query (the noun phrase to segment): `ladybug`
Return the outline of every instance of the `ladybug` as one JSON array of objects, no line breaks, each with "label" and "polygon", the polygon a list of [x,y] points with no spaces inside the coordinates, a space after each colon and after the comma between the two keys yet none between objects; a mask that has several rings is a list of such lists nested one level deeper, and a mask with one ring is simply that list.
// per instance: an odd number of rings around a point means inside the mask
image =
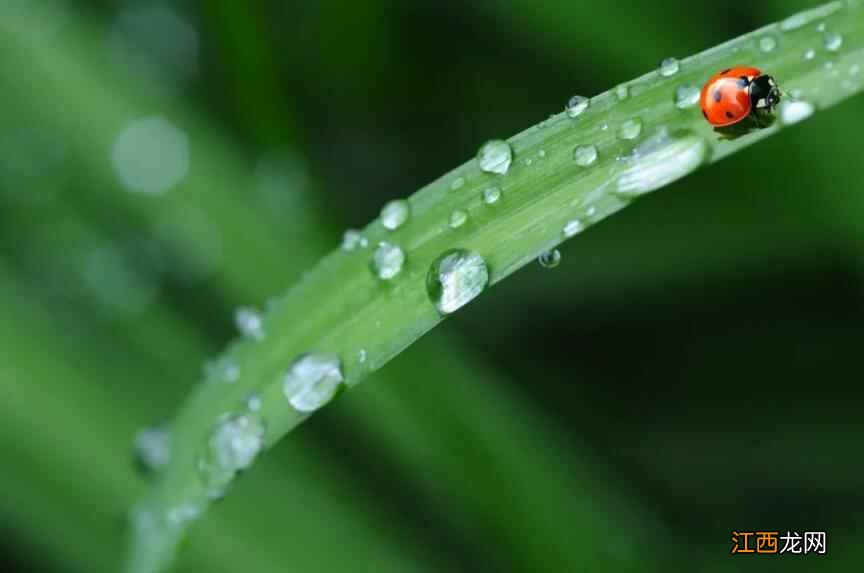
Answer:
[{"label": "ladybug", "polygon": [[758,68],[741,66],[726,69],[712,76],[703,87],[700,96],[700,106],[707,121],[716,127],[726,127],[740,122],[751,115],[754,111],[758,113],[765,112],[770,113],[779,102],[781,97],[780,89],[772,76],[765,74]]}]

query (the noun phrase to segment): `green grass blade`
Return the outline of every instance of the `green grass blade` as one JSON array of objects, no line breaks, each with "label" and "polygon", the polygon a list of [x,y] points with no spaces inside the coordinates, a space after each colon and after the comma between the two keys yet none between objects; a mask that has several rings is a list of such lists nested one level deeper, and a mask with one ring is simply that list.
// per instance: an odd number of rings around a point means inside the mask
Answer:
[{"label": "green grass blade", "polygon": [[[482,254],[490,270],[491,283],[498,282],[564,239],[563,227],[575,219],[585,228],[628,205],[632,200],[781,131],[787,125],[830,107],[862,91],[860,68],[864,61],[864,12],[859,1],[834,2],[726,43],[680,62],[680,71],[667,77],[655,71],[629,83],[626,94],[615,89],[592,99],[590,108],[574,119],[563,113],[508,140],[516,157],[506,176],[483,174],[472,160],[410,197],[412,215],[408,223],[393,233],[376,221],[363,231],[372,246],[383,240],[400,245],[408,256],[404,269],[389,284],[382,284],[369,271],[370,250],[332,253],[270,309],[265,320],[266,338],[262,341],[240,340],[225,355],[240,366],[241,378],[230,386],[211,379],[184,405],[174,425],[175,456],[162,479],[140,506],[156,515],[166,515],[174,508],[191,505],[201,511],[210,503],[196,467],[207,439],[222,414],[241,411],[250,391],[262,395],[262,416],[267,422],[266,445],[272,445],[306,417],[288,407],[282,395],[281,377],[292,361],[305,352],[320,351],[340,357],[347,385],[354,385],[389,360],[443,319],[428,299],[425,283],[430,264],[444,251],[458,246]],[[694,105],[680,110],[675,98],[681,88],[697,88],[716,70],[740,63],[754,64],[774,74],[789,95],[774,126],[730,139],[713,132]],[[171,563],[188,523],[171,525],[162,519],[158,528],[137,532],[130,555],[129,573],[147,573],[162,570]],[[589,165],[581,166],[573,159],[575,147],[593,145],[599,157]],[[494,205],[484,204],[481,192],[493,185],[503,189],[503,198]],[[455,209],[468,213],[467,223],[453,230],[447,223]],[[641,124],[641,130],[623,138],[621,129],[634,120]],[[841,46],[828,40],[840,36]],[[803,55],[814,49],[814,58]]]}]

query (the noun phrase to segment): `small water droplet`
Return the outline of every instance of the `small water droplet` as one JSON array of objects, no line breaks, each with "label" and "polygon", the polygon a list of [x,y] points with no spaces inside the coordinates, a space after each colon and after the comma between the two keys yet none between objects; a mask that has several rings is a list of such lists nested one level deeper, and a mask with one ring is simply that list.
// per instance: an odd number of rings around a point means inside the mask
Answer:
[{"label": "small water droplet", "polygon": [[709,147],[703,139],[695,135],[683,135],[672,138],[663,133],[643,143],[635,152],[631,164],[617,179],[617,193],[631,197],[642,195],[675,181],[694,171],[704,163],[708,156]]},{"label": "small water droplet", "polygon": [[811,48],[811,49],[806,50],[803,55],[803,59],[808,61],[814,59],[816,54],[815,50]]},{"label": "small water droplet", "polygon": [[170,463],[171,455],[171,440],[170,433],[163,427],[157,426],[142,429],[136,434],[134,442],[134,453],[137,466],[144,473],[155,473]]},{"label": "small water droplet", "polygon": [[546,152],[544,149],[540,149],[537,154],[538,156],[538,158],[542,159],[546,157]]},{"label": "small water droplet", "polygon": [[385,204],[381,211],[380,218],[383,226],[390,231],[398,229],[407,221],[410,216],[410,206],[407,200],[403,199],[396,199]]},{"label": "small water droplet", "polygon": [[540,254],[538,258],[538,263],[544,268],[549,269],[556,268],[560,264],[562,256],[558,249],[553,249]]},{"label": "small water droplet", "polygon": [[676,88],[675,97],[675,104],[677,108],[682,110],[690,108],[698,104],[700,96],[700,87],[690,84],[685,84]]},{"label": "small water droplet", "polygon": [[620,102],[621,101],[626,100],[629,96],[629,88],[626,84],[622,84],[616,87],[616,96]]},{"label": "small water droplet", "polygon": [[358,353],[358,362],[362,364],[366,362],[367,358],[367,352],[365,349],[361,349]]},{"label": "small water droplet", "polygon": [[584,96],[574,95],[567,103],[565,110],[568,117],[573,118],[577,117],[587,110],[590,104],[590,100]]},{"label": "small water droplet", "polygon": [[826,26],[827,26],[825,22],[821,22],[817,27],[817,31],[822,32],[823,32],[826,30]]},{"label": "small water droplet", "polygon": [[466,180],[462,177],[457,177],[457,178],[453,180],[451,184],[450,189],[454,191],[461,189],[464,185]]},{"label": "small water droplet", "polygon": [[797,88],[793,89],[789,92],[790,97],[794,100],[799,100],[802,96],[802,90]]},{"label": "small water droplet", "polygon": [[671,57],[663,60],[660,65],[659,71],[661,76],[668,77],[674,75],[679,71],[680,67],[679,61],[675,57]]},{"label": "small water droplet", "polygon": [[203,455],[199,458],[198,465],[199,474],[207,487],[210,498],[219,498],[223,496],[226,489],[237,473],[250,467],[264,446],[265,427],[260,415],[253,413],[244,414],[227,414],[221,418],[212,431],[206,445]]},{"label": "small water droplet", "polygon": [[788,125],[792,125],[800,122],[810,117],[815,111],[814,105],[806,101],[787,101],[781,106],[780,117],[783,124]]},{"label": "small water droplet", "polygon": [[259,311],[250,307],[241,307],[236,309],[234,318],[236,327],[242,336],[254,339],[259,341],[265,339],[265,334],[263,326],[263,319]]},{"label": "small water droplet", "polygon": [[593,217],[596,213],[597,212],[596,207],[597,206],[592,205],[586,210],[586,214],[589,218]]},{"label": "small water droplet", "polygon": [[600,127],[601,131],[606,131],[610,128],[609,127],[608,123],[604,122]]},{"label": "small water droplet", "polygon": [[262,401],[260,395],[256,393],[252,393],[247,397],[246,402],[247,409],[252,412],[260,412],[262,405]]},{"label": "small water droplet", "polygon": [[773,51],[777,47],[777,43],[776,39],[772,36],[763,36],[759,41],[759,46],[761,51],[765,53],[769,53]]},{"label": "small water droplet", "polygon": [[372,269],[376,276],[383,280],[389,280],[393,278],[401,272],[405,259],[405,255],[402,249],[396,245],[385,242],[381,242],[372,257]]},{"label": "small water droplet", "polygon": [[198,506],[190,503],[191,504],[183,504],[169,509],[166,514],[168,522],[172,525],[177,527],[181,527],[190,522],[194,521],[200,517],[202,513],[202,509]]},{"label": "small water droplet", "polygon": [[523,164],[527,167],[531,167],[529,166],[533,165],[533,160],[530,158],[525,158],[523,162]]},{"label": "small water droplet", "polygon": [[344,232],[341,247],[342,251],[353,251],[359,248],[364,248],[368,246],[368,240],[362,235],[360,231],[352,229],[349,229]]},{"label": "small water droplet", "polygon": [[468,215],[466,211],[459,209],[452,211],[449,220],[449,224],[451,228],[455,229],[460,227],[468,220]]},{"label": "small water droplet", "polygon": [[798,13],[783,20],[780,25],[781,31],[789,31],[797,29],[803,26],[813,19],[806,13]]},{"label": "small water droplet", "polygon": [[836,52],[840,50],[843,44],[843,39],[842,35],[836,33],[830,32],[826,32],[823,37],[824,46],[828,51],[832,52]]},{"label": "small water droplet", "polygon": [[582,222],[578,219],[574,219],[566,223],[563,229],[563,234],[565,238],[569,238],[574,236],[580,233],[584,230],[584,226]]},{"label": "small water droplet", "polygon": [[491,187],[484,190],[483,195],[483,201],[488,205],[494,204],[500,200],[501,196],[501,190],[497,187]]},{"label": "small water droplet", "polygon": [[327,404],[335,395],[344,379],[339,358],[331,355],[317,354],[305,354],[293,363],[283,382],[283,391],[293,408],[302,413],[307,413],[315,411]]},{"label": "small water droplet", "polygon": [[578,146],[574,151],[574,158],[577,164],[582,167],[587,167],[593,164],[596,160],[598,156],[597,148],[593,145]]},{"label": "small water droplet", "polygon": [[624,122],[620,127],[618,131],[618,138],[625,140],[632,140],[637,138],[641,134],[642,128],[642,121],[638,118],[633,118]]},{"label": "small water droplet", "polygon": [[859,64],[853,64],[849,69],[849,75],[852,76],[856,76],[860,74],[860,72],[861,68]]},{"label": "small water droplet", "polygon": [[205,376],[209,379],[214,380],[219,382],[232,383],[236,382],[240,376],[240,368],[236,361],[229,357],[225,356],[217,360],[209,361],[205,364]]},{"label": "small water droplet", "polygon": [[481,171],[491,173],[503,175],[507,173],[512,162],[513,155],[511,146],[505,141],[501,140],[491,140],[482,145],[477,154],[477,160]]},{"label": "small water droplet", "polygon": [[489,281],[489,272],[485,261],[481,255],[475,252],[463,249],[453,249],[445,252],[433,262],[427,275],[427,292],[431,301],[441,314],[450,314],[462,307],[478,296],[485,288]]}]

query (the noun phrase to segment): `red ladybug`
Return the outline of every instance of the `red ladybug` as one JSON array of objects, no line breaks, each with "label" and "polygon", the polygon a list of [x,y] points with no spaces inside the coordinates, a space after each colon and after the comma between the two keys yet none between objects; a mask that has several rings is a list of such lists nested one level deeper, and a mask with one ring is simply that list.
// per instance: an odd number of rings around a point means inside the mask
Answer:
[{"label": "red ladybug", "polygon": [[710,78],[701,90],[700,105],[704,116],[714,126],[723,127],[735,124],[745,119],[754,112],[771,112],[780,101],[781,93],[773,77],[762,73],[758,68],[741,66],[723,70]]}]

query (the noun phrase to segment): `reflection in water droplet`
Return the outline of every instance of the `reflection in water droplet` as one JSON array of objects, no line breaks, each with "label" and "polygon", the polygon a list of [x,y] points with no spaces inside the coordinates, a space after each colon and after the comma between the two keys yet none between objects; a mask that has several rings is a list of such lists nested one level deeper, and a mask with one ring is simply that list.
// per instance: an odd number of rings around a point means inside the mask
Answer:
[{"label": "reflection in water droplet", "polygon": [[407,221],[410,216],[410,206],[407,200],[403,199],[396,199],[385,204],[381,211],[380,216],[381,222],[384,227],[389,230],[395,230],[402,226]]},{"label": "reflection in water droplet", "polygon": [[395,245],[385,242],[381,242],[373,255],[372,262],[372,269],[376,276],[383,280],[389,280],[393,278],[401,272],[405,259],[405,255],[401,248]]},{"label": "reflection in water droplet", "polygon": [[208,489],[208,493],[211,498],[220,498],[224,496],[225,490],[237,473],[250,467],[264,446],[265,427],[260,415],[253,413],[229,414],[222,417],[213,430],[206,444],[203,455],[199,458],[198,465],[199,474]]},{"label": "reflection in water droplet", "polygon": [[484,190],[483,195],[483,200],[486,204],[490,205],[494,204],[498,202],[501,196],[501,190],[497,187],[491,187]]},{"label": "reflection in water droplet", "polygon": [[315,411],[327,404],[335,395],[344,378],[341,367],[341,362],[336,356],[320,354],[308,354],[302,356],[292,365],[283,382],[283,391],[293,408],[302,413],[307,413]]},{"label": "reflection in water droplet", "polygon": [[839,51],[843,44],[843,38],[841,35],[831,32],[826,32],[823,37],[824,46],[827,50],[831,52],[835,52]]},{"label": "reflection in water droplet", "polygon": [[593,164],[596,160],[598,156],[597,148],[593,145],[578,146],[574,151],[574,158],[577,164],[582,167],[587,167]]},{"label": "reflection in water droplet", "polygon": [[632,140],[637,138],[641,134],[642,126],[642,121],[638,118],[633,118],[624,122],[620,127],[618,131],[618,138],[625,140]]},{"label": "reflection in water droplet", "polygon": [[679,71],[680,67],[679,61],[675,57],[671,57],[665,59],[661,62],[659,71],[661,76],[668,77],[674,75]]},{"label": "reflection in water droplet", "polygon": [[587,110],[590,104],[590,100],[584,96],[574,95],[567,103],[565,110],[568,117],[573,118],[577,117]]},{"label": "reflection in water droplet", "polygon": [[186,175],[189,169],[189,140],[187,135],[167,119],[161,116],[150,116],[131,122],[119,135],[114,142],[112,150],[112,161],[115,172],[121,183],[128,191],[150,194],[161,194],[176,186]]},{"label": "reflection in water droplet", "polygon": [[538,263],[544,268],[549,269],[556,268],[560,264],[562,256],[558,249],[552,249],[541,254],[538,258]]},{"label": "reflection in water droplet", "polygon": [[582,222],[578,219],[574,219],[566,223],[563,229],[563,234],[565,238],[569,238],[574,236],[580,233],[584,230],[584,226]]},{"label": "reflection in water droplet", "polygon": [[700,87],[690,84],[685,84],[676,88],[675,97],[675,104],[678,109],[688,109],[698,104],[700,96]]},{"label": "reflection in water droplet", "polygon": [[143,428],[136,434],[134,444],[134,452],[137,465],[140,470],[145,473],[155,473],[167,465],[171,458],[171,445],[170,434],[164,427],[157,427]]},{"label": "reflection in water droplet", "polygon": [[772,36],[763,36],[759,41],[759,46],[761,51],[765,53],[769,53],[773,51],[776,47],[777,43],[776,39]]},{"label": "reflection in water droplet", "polygon": [[454,229],[461,227],[468,219],[468,215],[466,211],[459,209],[452,211],[450,216],[449,223],[450,227]]},{"label": "reflection in water droplet", "polygon": [[492,140],[485,143],[479,150],[477,156],[478,165],[483,172],[498,174],[503,175],[507,173],[512,162],[512,148],[506,141],[500,140]]},{"label": "reflection in water droplet", "polygon": [[645,142],[636,152],[629,168],[619,175],[617,182],[617,193],[627,196],[637,196],[647,193],[681,178],[697,169],[708,157],[709,147],[703,139],[695,135],[685,135],[673,138],[664,135]]},{"label": "reflection in water droplet", "polygon": [[364,248],[368,246],[368,240],[362,235],[360,231],[352,229],[349,229],[344,232],[341,247],[342,251],[353,251],[359,248]]},{"label": "reflection in water droplet", "polygon": [[432,264],[427,275],[427,292],[431,301],[441,314],[450,314],[462,307],[478,296],[485,288],[489,281],[489,272],[485,261],[482,256],[475,252],[462,249],[453,249],[443,253]]},{"label": "reflection in water droplet", "polygon": [[810,117],[815,111],[814,105],[806,101],[787,101],[781,106],[780,113],[780,117],[783,124],[788,125],[792,125],[800,122]]},{"label": "reflection in water droplet", "polygon": [[250,307],[241,307],[235,310],[235,324],[241,335],[256,340],[263,340],[265,336],[263,325],[263,319],[260,313],[256,310]]}]

